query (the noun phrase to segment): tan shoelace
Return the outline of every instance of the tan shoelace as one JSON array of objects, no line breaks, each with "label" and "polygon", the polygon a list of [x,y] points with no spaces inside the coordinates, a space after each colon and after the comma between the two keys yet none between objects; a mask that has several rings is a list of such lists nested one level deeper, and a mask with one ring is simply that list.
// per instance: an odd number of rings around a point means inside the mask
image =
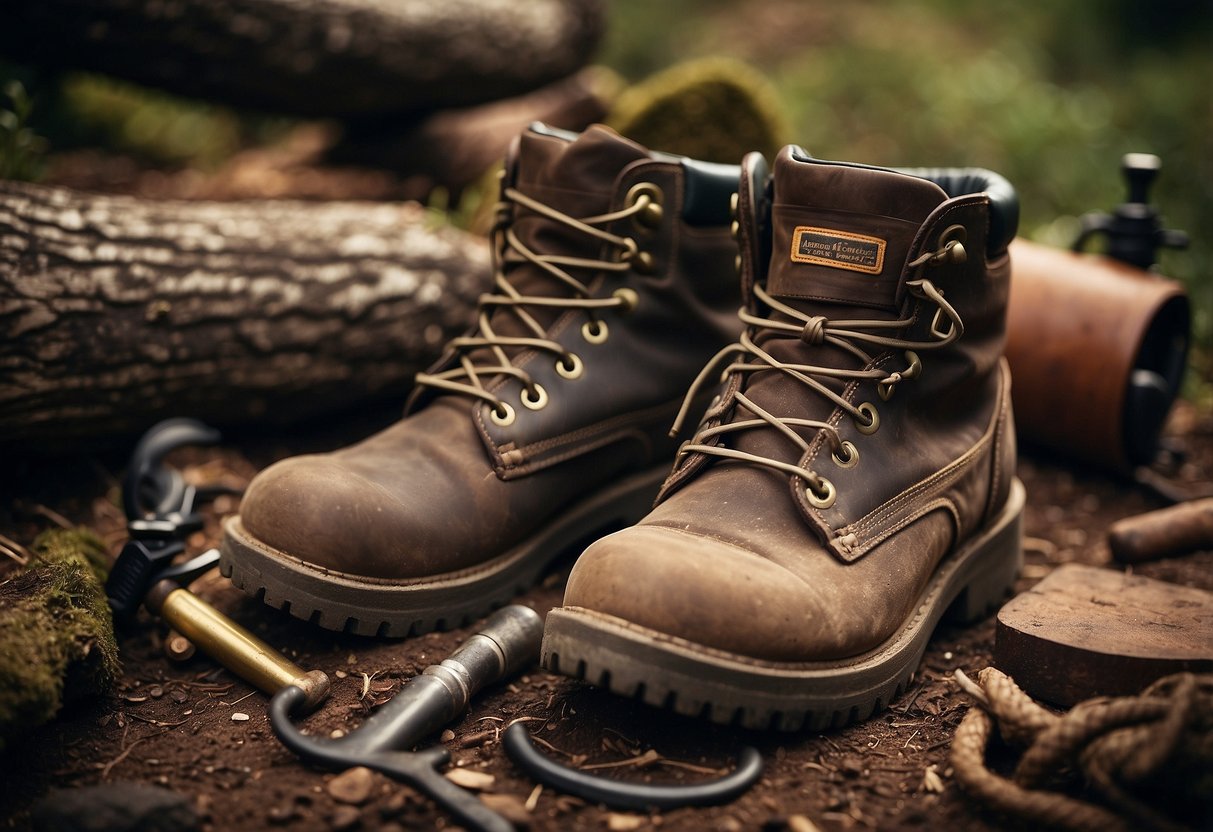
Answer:
[{"label": "tan shoelace", "polygon": [[[899,382],[920,376],[922,364],[915,350],[933,350],[949,345],[963,334],[963,324],[958,313],[929,280],[919,278],[906,283],[912,295],[935,303],[937,310],[930,329],[933,340],[928,342],[912,341],[880,333],[913,325],[914,318],[894,320],[830,320],[824,317],[807,315],[771,297],[760,284],[753,288],[759,301],[791,320],[778,320],[757,316],[743,309],[739,316],[748,327],[738,342],[721,350],[703,369],[690,388],[670,434],[675,435],[681,427],[698,391],[725,358],[734,357],[720,376],[726,384],[734,373],[749,374],[772,371],[782,372],[849,413],[860,433],[871,434],[879,428],[879,416],[875,406],[867,401],[856,406],[815,377],[849,380],[877,380],[879,396],[887,402]],[[742,383],[733,398],[757,417],[724,423],[700,430],[679,452],[679,460],[693,452],[763,465],[800,478],[807,483],[806,497],[815,508],[829,508],[837,497],[833,484],[816,472],[797,465],[708,442],[735,432],[768,427],[776,429],[799,449],[801,458],[808,452],[811,443],[792,428],[809,428],[824,431],[835,462],[846,468],[858,463],[858,450],[853,443],[843,440],[836,426],[824,421],[775,416],[741,392]],[[758,330],[773,331],[776,337],[796,338],[812,345],[831,344],[853,355],[866,368],[875,358],[859,345],[906,350],[907,368],[891,373],[879,368],[851,369],[782,362],[754,342]],[[916,259],[910,265],[918,270],[941,262],[944,248]],[[946,333],[939,328],[941,314],[950,321]]]},{"label": "tan shoelace", "polygon": [[[489,403],[500,424],[514,416],[512,407],[484,385],[482,378],[504,375],[518,379],[523,386],[522,403],[536,410],[546,404],[547,395],[525,370],[513,366],[505,348],[529,348],[557,355],[557,369],[565,378],[580,376],[581,358],[547,336],[545,330],[527,310],[527,306],[586,311],[588,319],[581,329],[590,342],[606,340],[606,323],[593,315],[598,310],[617,308],[631,309],[638,299],[632,290],[620,289],[608,298],[591,298],[589,287],[569,273],[568,269],[623,272],[646,263],[647,253],[641,252],[635,238],[618,236],[598,227],[630,217],[658,204],[648,192],[640,192],[634,203],[619,211],[577,219],[554,209],[512,188],[506,188],[496,210],[499,220],[492,230],[493,264],[497,293],[481,295],[478,302],[478,325],[475,334],[452,339],[447,346],[458,355],[459,366],[436,374],[418,373],[415,378],[417,386],[429,386],[475,397]],[[616,248],[617,260],[605,260],[539,253],[526,246],[518,237],[508,217],[513,203]],[[507,279],[504,268],[506,262],[531,263],[573,291],[572,297],[529,296],[519,293]],[[496,308],[508,308],[533,336],[504,336],[494,330],[491,319]],[[487,348],[497,363],[475,364],[470,353]]]}]

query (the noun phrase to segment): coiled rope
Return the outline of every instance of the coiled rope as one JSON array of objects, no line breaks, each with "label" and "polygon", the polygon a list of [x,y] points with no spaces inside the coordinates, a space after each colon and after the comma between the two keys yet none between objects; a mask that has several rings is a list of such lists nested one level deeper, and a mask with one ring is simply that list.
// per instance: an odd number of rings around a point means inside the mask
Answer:
[{"label": "coiled rope", "polygon": [[[1060,716],[1036,704],[1006,675],[991,667],[980,671],[975,682],[958,669],[954,678],[977,702],[958,726],[951,749],[951,760],[957,780],[972,797],[1000,811],[1061,829],[1117,832],[1135,830],[1184,830],[1190,828],[1163,811],[1161,806],[1181,806],[1207,821],[1213,817],[1213,674],[1179,673],[1156,681],[1138,696],[1086,700]],[[1026,749],[1009,780],[986,766],[986,748],[995,726],[1004,742]],[[1054,790],[1083,782],[1098,804]]]}]

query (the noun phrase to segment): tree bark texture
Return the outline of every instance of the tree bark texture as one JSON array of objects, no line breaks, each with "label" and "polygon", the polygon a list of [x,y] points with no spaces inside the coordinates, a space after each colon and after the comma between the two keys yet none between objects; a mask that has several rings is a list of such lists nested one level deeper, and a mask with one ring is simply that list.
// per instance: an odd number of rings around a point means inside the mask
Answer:
[{"label": "tree bark texture", "polygon": [[180,94],[246,107],[309,116],[338,117],[406,112],[472,104],[517,95],[570,74],[586,64],[606,27],[603,0],[252,0],[39,0],[7,5],[0,31],[0,54],[29,63],[102,72]]},{"label": "tree bark texture", "polygon": [[0,444],[62,444],[74,439],[138,431],[169,415],[189,415],[220,426],[258,422],[284,423],[331,412],[398,390],[402,398],[414,372],[435,358],[448,337],[469,327],[476,299],[490,283],[488,246],[481,238],[440,226],[416,204],[266,201],[211,203],[98,196],[28,184],[0,182]]}]

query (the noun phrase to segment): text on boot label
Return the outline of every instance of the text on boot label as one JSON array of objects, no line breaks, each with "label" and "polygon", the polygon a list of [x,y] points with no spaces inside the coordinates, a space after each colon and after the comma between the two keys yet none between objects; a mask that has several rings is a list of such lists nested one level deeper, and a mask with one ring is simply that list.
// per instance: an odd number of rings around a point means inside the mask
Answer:
[{"label": "text on boot label", "polygon": [[792,237],[791,259],[796,262],[810,263],[871,274],[878,274],[882,271],[886,241],[879,238],[830,229],[802,226],[797,226]]}]

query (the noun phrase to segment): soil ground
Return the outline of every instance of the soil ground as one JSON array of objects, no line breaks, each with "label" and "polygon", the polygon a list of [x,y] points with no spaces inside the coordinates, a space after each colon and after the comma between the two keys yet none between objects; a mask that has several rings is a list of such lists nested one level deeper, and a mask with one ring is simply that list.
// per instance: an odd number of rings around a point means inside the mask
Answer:
[{"label": "soil ground", "polygon": [[[994,625],[991,620],[969,628],[944,626],[936,632],[914,684],[900,699],[868,721],[826,734],[761,734],[723,728],[662,712],[534,668],[485,692],[441,737],[456,766],[492,774],[489,801],[532,830],[594,829],[753,830],[801,829],[805,817],[822,829],[956,828],[982,830],[1028,827],[973,804],[955,783],[948,759],[950,740],[969,702],[950,677],[956,667],[971,675],[990,664]],[[450,820],[410,789],[377,774],[368,799],[354,805],[337,801],[326,788],[336,774],[303,766],[274,738],[266,718],[266,698],[202,655],[177,664],[163,653],[164,628],[150,619],[120,640],[125,674],[113,695],[66,709],[56,721],[14,744],[0,759],[0,825],[16,829],[30,828],[29,808],[51,788],[128,781],[159,784],[190,796],[207,830],[425,829],[454,827]],[[215,572],[195,583],[194,590],[306,668],[324,670],[335,682],[329,701],[303,724],[316,735],[353,730],[411,677],[447,656],[475,627],[395,641],[329,633],[245,597]],[[1094,471],[1073,468],[1044,455],[1023,455],[1019,473],[1028,488],[1026,566],[1016,590],[1023,591],[1063,562],[1111,563],[1104,535],[1110,522],[1166,504],[1152,490]],[[689,782],[723,772],[743,745],[754,744],[766,760],[762,780],[728,806],[641,815],[615,812],[537,787],[508,761],[497,739],[498,728],[517,718],[532,718],[532,731],[559,757],[576,765],[621,764],[605,770],[627,779]],[[22,543],[52,522],[82,523],[102,532],[117,550],[125,536],[116,487],[125,460],[116,455],[14,463],[6,490],[13,499],[0,517]],[[192,480],[241,484],[275,458],[352,441],[392,416],[383,414],[292,434],[235,436],[219,449],[181,451],[174,459]],[[1173,479],[1192,492],[1213,486],[1213,417],[1181,403],[1168,428],[1169,441],[1186,455]],[[1213,551],[1135,566],[1139,574],[1213,590]],[[543,613],[559,602],[572,555],[520,600]],[[205,528],[189,541],[192,554],[218,543],[219,519],[238,507],[234,498],[219,498]]]}]

